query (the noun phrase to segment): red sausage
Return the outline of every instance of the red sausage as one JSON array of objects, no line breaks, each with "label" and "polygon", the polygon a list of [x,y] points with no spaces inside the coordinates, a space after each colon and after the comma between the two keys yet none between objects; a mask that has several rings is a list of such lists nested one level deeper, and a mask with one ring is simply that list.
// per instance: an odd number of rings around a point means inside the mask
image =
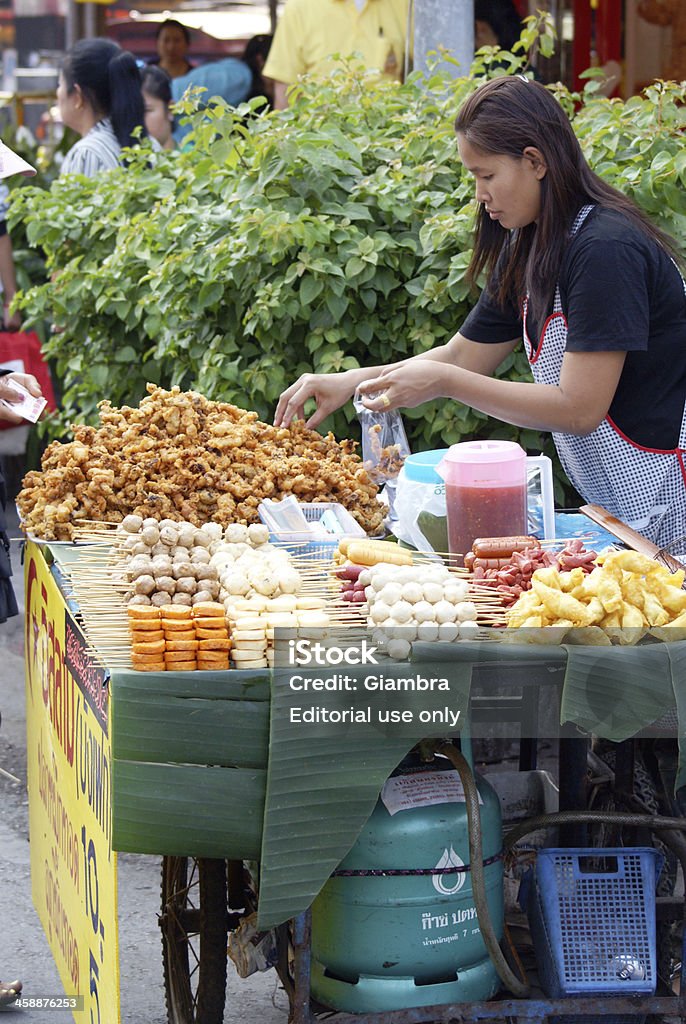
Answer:
[{"label": "red sausage", "polygon": [[472,564],[473,567],[480,567],[484,569],[494,569],[498,570],[507,567],[511,565],[511,557],[497,557],[487,558],[474,556]]},{"label": "red sausage", "polygon": [[537,538],[525,536],[513,536],[509,537],[502,537],[480,538],[475,539],[472,545],[472,550],[478,558],[505,558],[510,556],[516,551],[520,551],[530,548],[540,548],[540,543]]}]

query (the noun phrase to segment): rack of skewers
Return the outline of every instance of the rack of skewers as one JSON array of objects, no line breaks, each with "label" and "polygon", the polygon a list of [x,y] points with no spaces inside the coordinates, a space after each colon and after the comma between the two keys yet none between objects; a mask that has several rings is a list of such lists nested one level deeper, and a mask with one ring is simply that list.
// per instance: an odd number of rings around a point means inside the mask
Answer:
[{"label": "rack of skewers", "polygon": [[[394,543],[355,539],[334,557],[334,546],[324,544],[314,552],[271,543],[263,526],[234,524],[224,529],[214,522],[200,527],[130,516],[117,526],[93,521],[80,525],[76,540],[85,545],[79,558],[65,566],[80,610],[86,638],[107,667],[144,669],[263,668],[275,665],[280,638],[310,637],[331,642],[374,630],[377,643],[390,644],[388,653],[395,657],[406,656],[414,639],[453,641],[478,635],[482,628],[504,624],[504,610],[499,595],[473,581],[469,570],[446,565],[441,558],[403,549]],[[350,555],[367,561],[350,570]],[[408,646],[392,644],[400,638]],[[199,629],[208,635],[190,635]]]}]

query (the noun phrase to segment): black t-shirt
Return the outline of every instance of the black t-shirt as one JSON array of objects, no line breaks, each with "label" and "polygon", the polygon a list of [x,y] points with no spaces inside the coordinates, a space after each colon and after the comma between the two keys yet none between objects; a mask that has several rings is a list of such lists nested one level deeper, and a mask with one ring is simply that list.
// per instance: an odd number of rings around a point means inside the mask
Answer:
[{"label": "black t-shirt", "polygon": [[[666,251],[619,212],[595,206],[570,242],[561,267],[559,284],[562,309],[568,324],[567,350],[571,352],[622,350],[628,353],[609,415],[619,429],[636,444],[650,448],[671,449],[677,446],[686,396],[686,296],[681,275]],[[486,289],[460,330],[468,340],[486,343],[502,343],[522,335],[522,318],[514,303],[500,308]],[[528,322],[529,336],[537,341],[537,328]]]}]

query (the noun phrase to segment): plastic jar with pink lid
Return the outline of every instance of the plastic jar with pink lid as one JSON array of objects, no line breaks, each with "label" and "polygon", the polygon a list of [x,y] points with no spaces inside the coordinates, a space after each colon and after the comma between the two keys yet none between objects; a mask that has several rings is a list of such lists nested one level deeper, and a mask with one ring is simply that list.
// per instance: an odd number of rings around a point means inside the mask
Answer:
[{"label": "plastic jar with pink lid", "polygon": [[451,446],[436,469],[439,475],[445,480],[449,550],[455,564],[461,565],[464,554],[471,549],[473,541],[480,537],[527,535],[527,455],[516,442],[489,440],[463,442]]}]

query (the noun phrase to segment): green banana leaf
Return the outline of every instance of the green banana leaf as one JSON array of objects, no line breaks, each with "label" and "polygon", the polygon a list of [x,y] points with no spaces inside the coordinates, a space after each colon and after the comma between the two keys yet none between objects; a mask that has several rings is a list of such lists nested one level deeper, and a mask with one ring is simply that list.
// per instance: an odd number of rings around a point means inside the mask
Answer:
[{"label": "green banana leaf", "polygon": [[[455,735],[460,729],[438,724],[432,727],[417,721],[417,712],[443,714],[447,706],[466,711],[471,677],[471,664],[445,660],[444,648],[437,663],[436,645],[419,645],[411,664],[384,663],[377,669],[345,670],[358,687],[356,691],[295,694],[290,685],[293,670],[275,670],[273,677],[269,760],[263,836],[258,928],[271,928],[307,908],[329,876],[350,849],[373,810],[384,782],[409,750],[424,737]],[[387,679],[418,675],[447,678],[451,690],[420,693],[365,691],[363,679],[381,671]],[[294,706],[326,708],[331,711],[355,708],[369,714],[369,721],[337,725],[291,722],[289,713]],[[387,725],[378,721],[388,707],[413,714],[413,722]],[[332,676],[332,671],[300,673],[304,676]]]}]

